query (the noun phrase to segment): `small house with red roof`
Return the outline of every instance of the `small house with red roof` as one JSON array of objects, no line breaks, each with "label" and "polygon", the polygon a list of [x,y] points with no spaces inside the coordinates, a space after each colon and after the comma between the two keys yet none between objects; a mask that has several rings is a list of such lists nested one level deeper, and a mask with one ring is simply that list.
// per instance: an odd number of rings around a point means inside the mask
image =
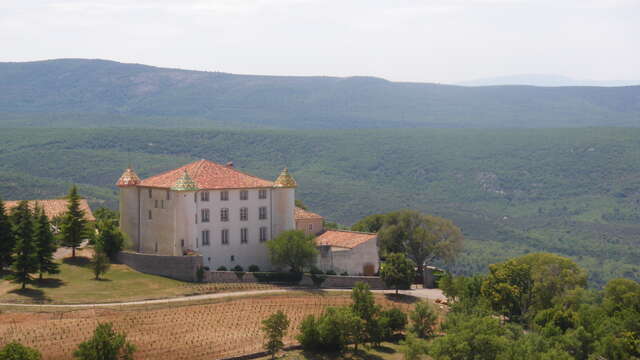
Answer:
[{"label": "small house with red roof", "polygon": [[[323,216],[295,207],[295,191],[297,183],[285,168],[274,181],[262,179],[236,169],[232,163],[223,165],[207,160],[200,160],[142,180],[131,168],[126,169],[116,184],[120,189],[120,228],[131,240],[135,251],[148,254],[179,256],[196,253],[202,255],[204,265],[214,270],[223,265],[228,269],[240,265],[245,269],[252,265],[257,265],[264,270],[272,269],[265,242],[286,230],[298,229],[314,235],[323,234],[317,238],[333,239],[333,231],[324,231],[324,221]],[[345,261],[348,252],[360,254],[361,250],[369,247],[360,233],[342,232],[342,239],[329,246],[317,245],[332,253],[339,250],[340,254],[321,264],[326,270],[346,271],[353,275],[364,273],[364,264],[347,267]],[[375,258],[368,259],[367,264],[373,264],[373,272],[377,271],[377,245]],[[349,240],[348,233],[353,234],[354,238]]]}]

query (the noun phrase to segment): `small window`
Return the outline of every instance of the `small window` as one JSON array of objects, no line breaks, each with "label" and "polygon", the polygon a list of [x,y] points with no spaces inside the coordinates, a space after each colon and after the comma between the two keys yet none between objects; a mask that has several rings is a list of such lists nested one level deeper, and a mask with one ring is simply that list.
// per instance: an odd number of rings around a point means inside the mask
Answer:
[{"label": "small window", "polygon": [[161,200],[160,202],[161,204],[160,206],[163,210],[165,207],[164,200]]},{"label": "small window", "polygon": [[220,200],[223,201],[228,201],[229,197],[229,195],[228,191],[221,191],[220,194]]},{"label": "small window", "polygon": [[220,211],[220,221],[225,222],[229,221],[229,209],[227,208],[222,208]]},{"label": "small window", "polygon": [[267,240],[267,227],[260,227],[259,232],[259,241],[262,242],[268,241]]},{"label": "small window", "polygon": [[235,261],[235,256],[233,255],[230,256],[230,261],[233,262]]},{"label": "small window", "polygon": [[313,224],[309,224],[308,226],[308,230],[311,231],[313,230]]},{"label": "small window", "polygon": [[170,192],[168,189],[166,192],[166,200],[170,200],[171,196],[170,197]]},{"label": "small window", "polygon": [[181,247],[184,248],[184,239],[181,239]]},{"label": "small window", "polygon": [[240,231],[241,237],[240,241],[242,244],[246,244],[248,241],[248,229],[246,228],[241,228],[241,233]]},{"label": "small window", "polygon": [[152,197],[152,190],[150,187],[148,190],[148,195],[151,200]]},{"label": "small window", "polygon": [[197,203],[197,193],[194,193],[194,202]]},{"label": "small window", "polygon": [[152,220],[152,210],[149,210],[148,213],[148,219],[151,220]]},{"label": "small window", "polygon": [[244,190],[240,191],[240,200],[248,200],[248,192],[247,190]]},{"label": "small window", "polygon": [[263,189],[262,189],[260,190],[259,191],[259,199],[266,199],[267,197],[267,190]]},{"label": "small window", "polygon": [[195,224],[198,224],[198,218],[197,214],[194,214],[195,218]]},{"label": "small window", "polygon": [[267,219],[267,208],[265,207],[260,207],[259,210],[259,218],[260,220],[264,220]]},{"label": "small window", "polygon": [[200,193],[201,195],[201,201],[205,202],[209,201],[209,192],[207,191],[205,191]]},{"label": "small window", "polygon": [[248,208],[246,207],[244,207],[240,209],[240,220],[243,221],[247,221],[248,219]]},{"label": "small window", "polygon": [[225,229],[221,230],[221,243],[224,245],[228,245],[229,241],[229,231],[228,229]]},{"label": "small window", "polygon": [[154,203],[154,208],[158,208],[158,200],[155,200]]},{"label": "small window", "polygon": [[155,251],[157,254],[158,250],[158,244],[159,243],[155,242]]},{"label": "small window", "polygon": [[203,223],[211,221],[210,220],[210,210],[208,209],[202,209],[201,212],[201,219]]},{"label": "small window", "polygon": [[209,243],[210,238],[209,237],[210,235],[209,230],[203,230],[202,233],[202,245],[205,246],[209,246],[210,242]]}]

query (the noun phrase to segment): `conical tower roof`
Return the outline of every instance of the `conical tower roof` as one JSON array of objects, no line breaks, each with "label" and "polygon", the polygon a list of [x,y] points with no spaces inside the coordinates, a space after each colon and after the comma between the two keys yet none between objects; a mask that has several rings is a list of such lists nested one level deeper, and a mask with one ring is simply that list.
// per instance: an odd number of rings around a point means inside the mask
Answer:
[{"label": "conical tower roof", "polygon": [[128,167],[121,176],[117,182],[115,186],[122,187],[135,186],[139,184],[141,180],[140,179],[136,173],[130,168],[132,167]]},{"label": "conical tower roof", "polygon": [[274,187],[279,188],[296,188],[297,184],[293,177],[289,174],[288,169],[285,167],[278,177],[275,181]]},{"label": "conical tower roof", "polygon": [[171,188],[171,190],[180,191],[197,191],[198,189],[197,185],[196,184],[185,169],[182,176],[181,176]]}]

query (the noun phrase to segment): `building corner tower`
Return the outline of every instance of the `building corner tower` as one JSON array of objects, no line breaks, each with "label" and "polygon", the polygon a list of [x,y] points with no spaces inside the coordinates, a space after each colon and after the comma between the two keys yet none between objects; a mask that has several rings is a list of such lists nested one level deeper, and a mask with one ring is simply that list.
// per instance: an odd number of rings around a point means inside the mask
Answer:
[{"label": "building corner tower", "polygon": [[140,183],[140,179],[136,173],[129,166],[116,183],[120,190],[119,197],[119,214],[120,212],[119,224],[121,232],[131,240],[134,251],[139,251],[139,235],[140,213],[139,208],[140,204],[138,183]]},{"label": "building corner tower", "polygon": [[284,168],[274,183],[273,196],[273,235],[274,237],[284,231],[295,229],[294,213],[295,205],[295,188],[297,187],[297,183],[289,173],[287,168]]}]

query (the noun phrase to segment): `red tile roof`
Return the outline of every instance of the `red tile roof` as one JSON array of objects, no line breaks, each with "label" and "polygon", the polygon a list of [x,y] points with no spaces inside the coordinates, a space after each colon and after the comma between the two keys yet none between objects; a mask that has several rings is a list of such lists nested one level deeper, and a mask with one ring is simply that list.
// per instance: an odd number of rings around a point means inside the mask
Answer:
[{"label": "red tile roof", "polygon": [[[63,215],[67,211],[68,205],[68,199],[45,199],[43,200],[30,200],[28,201],[30,209],[34,209],[36,203],[44,209],[46,215],[50,219]],[[90,221],[95,221],[95,218],[90,208],[86,199],[80,199],[80,209],[84,211],[85,215],[85,220]],[[5,208],[9,211],[18,205],[20,201],[16,200],[17,201],[5,201]]]},{"label": "red tile roof", "polygon": [[336,230],[328,230],[316,237],[315,242],[317,246],[328,246],[352,249],[368,241],[376,238],[378,234],[372,233],[367,233],[350,231]]},{"label": "red tile roof", "polygon": [[298,207],[295,207],[294,213],[294,217],[296,220],[311,219],[323,219],[323,217],[317,214],[303,209]]},{"label": "red tile roof", "polygon": [[273,187],[274,182],[258,178],[235,169],[231,166],[224,166],[208,160],[200,160],[166,172],[145,179],[140,182],[139,186],[159,188],[172,188],[178,179],[182,177],[185,170],[194,181],[199,189],[213,190],[220,189],[262,188],[268,188]]}]

